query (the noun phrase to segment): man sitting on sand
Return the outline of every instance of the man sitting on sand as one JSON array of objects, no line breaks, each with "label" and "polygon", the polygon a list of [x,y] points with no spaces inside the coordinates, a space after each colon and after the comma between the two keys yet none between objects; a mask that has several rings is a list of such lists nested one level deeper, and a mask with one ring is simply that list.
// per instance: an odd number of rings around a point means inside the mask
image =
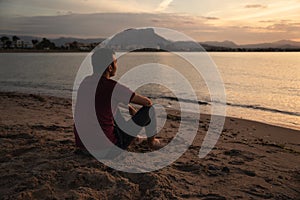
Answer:
[{"label": "man sitting on sand", "polygon": [[[120,148],[125,149],[134,142],[141,142],[141,138],[132,136],[123,131],[114,120],[114,115],[120,120],[120,112],[118,108],[118,104],[121,103],[128,105],[129,112],[132,117],[131,120],[127,121],[121,117],[122,124],[129,125],[129,121],[133,121],[137,125],[141,127],[145,127],[147,136],[153,136],[147,138],[148,144],[153,148],[159,148],[161,142],[152,135],[156,135],[156,121],[154,119],[153,121],[150,126],[146,126],[151,123],[151,118],[155,119],[155,115],[151,100],[130,90],[130,89],[123,85],[118,83],[110,78],[116,74],[117,68],[117,61],[113,50],[105,48],[99,48],[92,54],[93,75],[84,79],[82,83],[87,82],[90,77],[97,77],[99,80],[96,91],[95,98],[95,108],[98,121],[104,133],[110,141]],[[76,146],[82,149],[85,149],[83,144],[80,139],[75,126],[74,132],[75,136]],[[143,106],[141,109],[137,110],[131,105],[129,103],[137,104]],[[117,85],[118,94],[113,96],[113,92]],[[107,66],[103,66],[103,63],[111,63]],[[133,131],[136,133],[130,133],[137,135],[139,131]],[[80,95],[80,87],[77,94]],[[150,117],[150,112],[152,116]]]}]

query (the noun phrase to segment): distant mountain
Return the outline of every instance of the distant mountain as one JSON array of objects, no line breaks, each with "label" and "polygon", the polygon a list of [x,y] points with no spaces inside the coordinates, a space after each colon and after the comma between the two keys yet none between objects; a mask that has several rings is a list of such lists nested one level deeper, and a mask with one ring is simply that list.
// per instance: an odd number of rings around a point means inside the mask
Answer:
[{"label": "distant mountain", "polygon": [[238,45],[231,41],[226,40],[222,42],[215,41],[211,41],[201,42],[199,43],[204,46],[217,47],[222,47],[236,49],[234,48],[239,48],[254,49],[254,48],[258,49],[277,48],[291,49],[296,48],[300,48],[300,42],[298,42],[290,40],[282,40],[270,43],[262,43],[254,44]]},{"label": "distant mountain", "polygon": [[300,48],[300,42],[298,42],[290,40],[281,40],[271,43],[265,43],[253,44],[239,45],[240,48],[263,48],[261,49],[268,48],[285,48],[289,49],[296,48]]},{"label": "distant mountain", "polygon": [[200,42],[201,45],[205,46],[220,47],[233,48],[237,48],[240,46],[231,41],[226,40],[222,42],[216,41],[212,41]]},{"label": "distant mountain", "polygon": [[168,50],[174,50],[191,51],[202,51],[204,50],[203,48],[205,47],[201,47],[198,43],[196,43],[193,41],[175,41],[177,42],[173,42],[168,45]]},{"label": "distant mountain", "polygon": [[281,41],[273,42],[279,45],[285,45],[298,46],[299,47],[300,46],[300,42],[298,42],[290,40],[279,40]]},{"label": "distant mountain", "polygon": [[106,45],[117,50],[142,50],[147,49],[147,51],[151,49],[157,50],[178,51],[203,51],[203,48],[200,47],[199,44],[192,41],[172,41],[168,40],[161,36],[156,33],[153,28],[146,28],[144,29],[128,29],[122,32],[115,35],[111,39]]},{"label": "distant mountain", "polygon": [[154,29],[150,28],[146,28],[144,29],[128,29],[117,34],[113,36],[110,40],[106,45],[115,49],[129,50],[133,50],[139,48],[151,48],[156,49],[160,48],[162,49],[166,46],[170,44],[171,42],[162,37],[155,33]]}]

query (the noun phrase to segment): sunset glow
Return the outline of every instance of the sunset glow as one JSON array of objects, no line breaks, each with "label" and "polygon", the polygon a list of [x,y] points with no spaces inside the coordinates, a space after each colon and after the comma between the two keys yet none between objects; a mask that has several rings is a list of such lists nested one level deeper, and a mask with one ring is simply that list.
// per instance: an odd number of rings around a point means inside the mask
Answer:
[{"label": "sunset glow", "polygon": [[[222,1],[213,0],[209,1],[203,1],[191,0],[187,1],[171,0],[147,0],[142,3],[136,0],[129,0],[125,1],[117,0],[107,2],[103,0],[89,0],[73,1],[69,0],[61,1],[55,0],[51,1],[41,0],[43,1],[31,0],[25,1],[19,0],[13,1],[5,0],[0,2],[0,11],[1,15],[0,26],[0,33],[7,34],[37,35],[55,37],[65,36],[86,37],[107,37],[112,34],[123,29],[135,27],[156,26],[170,28],[181,31],[200,41],[215,40],[220,41],[227,40],[231,40],[241,44],[263,42],[271,42],[284,39],[291,40],[300,41],[299,35],[300,25],[300,0],[291,0],[287,1],[281,0],[274,1],[268,0],[260,1],[256,0],[246,1],[236,1],[234,0]],[[46,23],[55,23],[50,26],[58,30],[39,30]],[[104,26],[108,29],[104,31],[98,29]],[[62,28],[67,31],[62,32],[58,31]],[[44,18],[37,19],[37,16],[44,16]],[[76,28],[72,27],[72,23],[76,24]],[[81,31],[83,27],[89,31]],[[59,16],[59,22],[56,20]]]}]

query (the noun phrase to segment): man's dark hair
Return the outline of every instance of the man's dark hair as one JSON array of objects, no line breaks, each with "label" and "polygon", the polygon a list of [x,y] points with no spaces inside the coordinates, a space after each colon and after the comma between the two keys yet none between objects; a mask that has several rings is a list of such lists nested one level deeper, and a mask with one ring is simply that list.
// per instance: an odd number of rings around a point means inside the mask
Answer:
[{"label": "man's dark hair", "polygon": [[104,73],[108,66],[112,64],[113,66],[113,56],[115,53],[112,49],[106,48],[99,48],[95,50],[92,56],[92,60],[93,72],[96,73]]}]

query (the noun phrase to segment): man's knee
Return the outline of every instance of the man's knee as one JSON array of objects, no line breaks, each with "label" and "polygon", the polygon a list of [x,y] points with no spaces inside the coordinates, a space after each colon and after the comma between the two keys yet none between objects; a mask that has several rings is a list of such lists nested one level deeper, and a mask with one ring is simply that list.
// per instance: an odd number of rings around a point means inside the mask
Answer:
[{"label": "man's knee", "polygon": [[142,126],[147,126],[151,121],[151,111],[150,109],[154,107],[143,106],[136,114],[132,119],[137,125]]}]

